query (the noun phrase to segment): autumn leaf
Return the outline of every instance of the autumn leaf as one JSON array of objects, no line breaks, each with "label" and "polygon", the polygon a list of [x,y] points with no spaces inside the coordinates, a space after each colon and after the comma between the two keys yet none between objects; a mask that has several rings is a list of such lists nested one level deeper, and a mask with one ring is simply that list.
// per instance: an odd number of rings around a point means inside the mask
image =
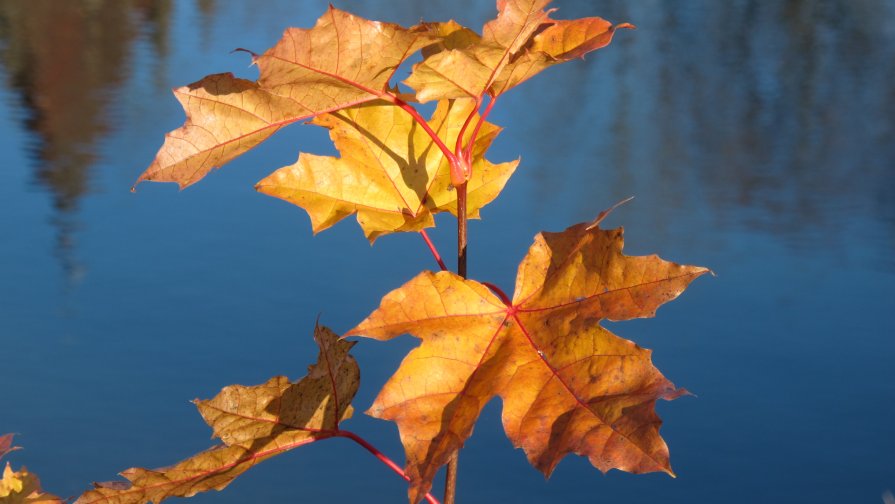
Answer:
[{"label": "autumn leaf", "polygon": [[390,80],[400,64],[421,48],[431,44],[434,39],[422,28],[407,29],[395,24],[367,20],[331,6],[312,29],[288,28],[277,44],[255,60],[260,70],[259,85],[278,95],[288,97],[304,104],[311,110],[332,110],[378,98],[387,88]]},{"label": "autumn leaf", "polygon": [[316,363],[309,367],[307,375],[295,384],[282,376],[274,377],[262,385],[250,386],[235,385],[226,387],[213,399],[195,401],[201,415],[219,438],[229,446],[255,447],[263,439],[265,443],[282,444],[315,437],[318,433],[337,429],[340,422],[351,417],[353,412],[351,404],[359,384],[360,376],[357,361],[348,353],[354,343],[341,340],[328,328],[318,326],[315,337],[320,349]]},{"label": "autumn leaf", "polygon": [[407,58],[433,40],[423,28],[406,29],[394,24],[370,21],[331,7],[312,29],[289,28],[277,44],[262,55],[252,57],[260,71],[258,83],[236,78],[229,74],[213,75],[173,91],[188,116],[185,125],[169,134],[153,162],[137,181],[177,182],[182,189],[200,180],[209,172],[253,148],[287,125],[328,112],[389,96],[388,83],[398,66]]},{"label": "autumn leaf", "polygon": [[554,9],[544,10],[551,0],[497,0],[498,17],[483,26],[482,36],[453,22],[423,25],[440,41],[422,51],[426,59],[414,66],[412,74],[404,83],[416,90],[419,102],[452,98],[469,97],[478,99],[487,94],[496,97],[550,66],[579,58],[590,52],[609,45],[616,29],[634,27],[627,23],[616,25],[595,17],[572,20],[554,20],[549,17]]},{"label": "autumn leaf", "polygon": [[296,383],[284,377],[276,377],[261,385],[253,386],[234,385],[224,388],[215,398],[205,401],[195,401],[203,417],[224,444],[218,445],[167,468],[155,469],[132,468],[120,473],[127,481],[100,483],[80,497],[75,504],[129,504],[158,503],[170,497],[189,497],[201,492],[223,489],[244,472],[260,462],[298,447],[335,435],[340,421],[349,418],[353,411],[350,405],[359,385],[359,370],[356,362],[349,352],[354,343],[340,340],[331,330],[319,325],[315,330],[315,339],[320,349],[317,362],[309,367],[307,375]]},{"label": "autumn leaf", "polygon": [[230,73],[208,76],[197,82],[173,91],[187,114],[187,120],[184,126],[166,135],[165,142],[153,162],[137,181],[176,182],[182,189],[197,182],[213,169],[219,167],[258,145],[283,127],[298,121],[313,117],[314,113],[298,103],[272,94],[262,89],[254,82],[236,78]]},{"label": "autumn leaf", "polygon": [[[58,497],[43,491],[38,477],[23,466],[19,471],[12,470],[11,464],[7,462],[0,480],[0,504],[64,504],[63,500]],[[0,459],[9,453],[20,448],[12,446],[14,434],[0,435]]]},{"label": "autumn leaf", "polygon": [[[318,117],[312,123],[328,128],[332,139],[343,156],[339,158],[301,154],[296,164],[279,169],[256,186],[260,192],[286,200],[303,208],[309,213],[314,233],[328,228],[345,217],[356,213],[358,221],[370,242],[384,234],[400,231],[417,231],[434,225],[433,215],[440,212],[457,214],[456,193],[450,183],[450,164],[430,136],[405,112],[393,104],[378,101]],[[467,183],[468,218],[478,218],[480,209],[498,195],[517,166],[518,161],[494,165],[484,158],[485,152],[501,130],[487,121],[481,128],[473,150],[472,177]],[[474,110],[475,104],[470,100],[444,100],[439,103],[428,125],[446,145],[454,145],[464,122]],[[466,130],[464,138],[469,140],[472,131]]]},{"label": "autumn leaf", "polygon": [[616,336],[599,324],[602,319],[614,321],[653,316],[658,306],[678,296],[693,279],[709,271],[704,268],[674,264],[654,256],[634,257],[622,255],[623,237],[621,229],[606,231],[586,222],[560,233],[540,233],[518,269],[515,294],[511,302],[500,290],[447,272],[423,273],[384,297],[379,308],[347,334],[386,340],[409,332],[423,342],[406,357],[367,413],[397,423],[407,456],[407,474],[411,477],[410,500],[415,504],[429,487],[436,472],[468,438],[484,405],[496,395],[503,399],[503,426],[511,442],[524,450],[531,464],[548,476],[568,452],[586,456],[594,466],[603,471],[614,468],[636,473],[659,471],[671,473],[667,447],[657,432],[661,422],[654,410],[657,399],[673,399],[683,394],[652,365],[649,351]]}]

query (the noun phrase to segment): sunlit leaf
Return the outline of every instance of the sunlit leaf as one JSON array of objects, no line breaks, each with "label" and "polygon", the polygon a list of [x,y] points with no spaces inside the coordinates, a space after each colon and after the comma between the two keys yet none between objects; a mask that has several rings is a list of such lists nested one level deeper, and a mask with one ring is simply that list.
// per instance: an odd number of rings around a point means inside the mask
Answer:
[{"label": "sunlit leaf", "polygon": [[609,44],[617,28],[634,28],[627,23],[614,26],[603,19],[594,17],[566,21],[549,19],[553,9],[544,10],[551,0],[497,0],[498,17],[484,25],[481,37],[453,22],[425,25],[433,36],[442,38],[439,42],[423,50],[425,59],[414,66],[413,73],[404,83],[416,90],[418,100],[424,102],[443,99],[464,97],[479,98],[487,94],[496,97],[550,66],[577,58]]},{"label": "sunlit leaf", "polygon": [[173,90],[188,116],[182,127],[168,134],[165,143],[150,166],[137,181],[177,182],[182,188],[195,183],[208,173],[258,145],[284,126],[319,115],[380,98],[386,93],[391,75],[405,59],[432,41],[424,29],[405,29],[397,25],[367,20],[331,7],[312,29],[289,28],[277,44],[262,55],[253,58],[260,71],[258,82],[235,78],[230,74],[212,75],[193,84]]},{"label": "sunlit leaf", "polygon": [[207,173],[255,147],[286,125],[312,117],[316,113],[295,102],[260,89],[255,82],[236,78],[231,74],[218,74],[206,77],[200,81],[174,90],[175,95],[187,113],[187,121],[182,127],[166,135],[165,143],[150,166],[137,181],[176,182],[183,188],[201,180]]},{"label": "sunlit leaf", "polygon": [[[448,161],[429,135],[404,111],[392,104],[379,101],[318,117],[313,123],[330,129],[330,136],[342,154],[340,158],[302,154],[295,164],[278,170],[257,185],[259,191],[285,200],[304,208],[309,214],[314,232],[326,229],[345,217],[356,213],[358,221],[371,242],[381,235],[399,231],[416,231],[434,225],[433,214],[447,211],[456,215],[456,193],[450,183],[450,167]],[[469,217],[477,218],[481,208],[497,196],[515,169],[518,162],[493,164],[485,160],[484,154],[501,129],[489,123],[482,125],[473,154],[473,177],[467,184]],[[448,146],[455,144],[462,124],[474,109],[472,100],[440,101],[428,124]],[[466,129],[465,138],[471,137],[471,129]]]},{"label": "sunlit leaf", "polygon": [[650,352],[612,334],[598,323],[602,320],[622,320],[652,316],[660,305],[677,297],[693,279],[709,271],[704,268],[674,264],[654,256],[634,257],[622,255],[622,231],[581,224],[560,233],[541,233],[519,267],[513,301],[500,297],[483,284],[446,272],[425,272],[384,297],[379,308],[348,334],[386,340],[409,332],[423,342],[407,356],[369,410],[370,415],[397,422],[407,455],[407,473],[411,478],[410,501],[418,502],[437,471],[470,435],[483,406],[496,395],[503,399],[503,428],[514,445],[523,449],[532,464],[548,476],[567,453],[583,454],[602,472],[614,468],[637,473],[660,471],[671,473],[667,447],[658,433],[660,421],[653,408],[657,399],[673,399],[683,394],[651,364]]},{"label": "sunlit leaf", "polygon": [[306,377],[294,383],[282,376],[274,377],[264,384],[253,386],[234,385],[226,387],[213,399],[195,401],[200,413],[219,438],[227,445],[237,445],[249,448],[256,446],[259,440],[274,440],[284,438],[280,441],[290,443],[306,438],[313,437],[321,431],[337,429],[338,423],[351,417],[353,410],[351,403],[358,388],[360,377],[358,364],[348,352],[354,344],[340,339],[326,327],[318,327],[316,337],[320,350],[316,363],[310,366]]}]

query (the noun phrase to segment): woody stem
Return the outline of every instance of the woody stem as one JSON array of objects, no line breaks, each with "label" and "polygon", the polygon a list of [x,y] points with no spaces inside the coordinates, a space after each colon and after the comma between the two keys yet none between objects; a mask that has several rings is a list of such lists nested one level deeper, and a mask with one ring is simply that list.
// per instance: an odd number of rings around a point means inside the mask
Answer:
[{"label": "woody stem", "polygon": [[[458,245],[458,253],[457,260],[458,274],[465,279],[467,276],[467,184],[463,183],[457,189]],[[448,463],[446,473],[444,498],[443,499],[444,504],[455,504],[459,449],[451,455]]]}]

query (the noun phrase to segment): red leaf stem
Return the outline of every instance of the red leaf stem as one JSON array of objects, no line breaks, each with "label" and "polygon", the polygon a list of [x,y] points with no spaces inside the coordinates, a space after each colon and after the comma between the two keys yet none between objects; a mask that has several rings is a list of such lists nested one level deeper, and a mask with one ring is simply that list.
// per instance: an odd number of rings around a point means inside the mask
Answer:
[{"label": "red leaf stem", "polygon": [[[458,135],[455,148],[455,155],[459,157],[462,155],[463,150],[463,146],[462,144],[464,135],[467,128],[471,122],[473,117],[478,114],[481,108],[482,103],[481,98],[476,100],[476,106],[470,113],[467,117]],[[474,141],[474,137],[473,139],[470,141]]]},{"label": "red leaf stem", "polygon": [[504,291],[494,284],[487,282],[480,282],[484,285],[500,298],[503,303],[508,307],[512,307],[512,303],[508,295]]},{"label": "red leaf stem", "polygon": [[443,271],[447,271],[447,268],[434,243],[433,243],[425,229],[424,229],[419,232],[438,264],[442,272]]},{"label": "red leaf stem", "polygon": [[467,160],[471,160],[471,153],[481,127],[486,120],[498,98],[497,96],[491,98],[486,108],[480,115],[469,141],[463,154]]},{"label": "red leaf stem", "polygon": [[[402,468],[367,441],[351,431],[339,430],[333,432],[333,437],[341,437],[349,439],[360,445],[393,471],[403,478],[404,480],[409,482],[410,478],[406,475]],[[438,500],[428,492],[425,496],[426,501],[432,504],[440,504]]]},{"label": "red leaf stem", "polygon": [[445,156],[451,165],[456,164],[457,158],[454,154],[444,143],[436,132],[432,130],[427,121],[419,114],[415,108],[396,96],[389,93],[382,93],[380,96],[384,99],[393,103],[408,113],[423,129],[432,139]]}]

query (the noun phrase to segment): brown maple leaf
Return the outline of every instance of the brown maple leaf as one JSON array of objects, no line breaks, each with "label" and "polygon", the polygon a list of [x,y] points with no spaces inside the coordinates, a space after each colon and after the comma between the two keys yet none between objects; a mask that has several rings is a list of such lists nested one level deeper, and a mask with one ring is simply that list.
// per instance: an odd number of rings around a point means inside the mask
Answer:
[{"label": "brown maple leaf", "polygon": [[524,450],[530,462],[547,476],[568,452],[586,456],[602,472],[614,468],[632,472],[670,471],[667,447],[657,432],[661,422],[654,410],[656,399],[673,399],[683,394],[652,365],[649,351],[616,336],[598,324],[603,319],[614,321],[653,316],[658,306],[678,296],[693,279],[709,271],[704,268],[674,264],[654,256],[624,257],[622,229],[604,231],[592,224],[580,224],[560,233],[540,233],[519,268],[513,300],[483,284],[446,272],[425,272],[384,297],[379,308],[347,334],[386,340],[409,332],[423,342],[406,357],[367,413],[397,423],[407,456],[407,475],[411,477],[410,500],[415,504],[430,487],[435,473],[468,438],[484,405],[496,395],[503,399],[503,426],[511,442]]},{"label": "brown maple leaf", "polygon": [[188,116],[183,127],[169,133],[154,161],[137,181],[177,182],[182,188],[197,182],[209,172],[253,148],[287,125],[333,111],[392,95],[388,89],[388,83],[398,66],[407,58],[433,40],[423,28],[406,29],[397,25],[367,20],[331,7],[311,29],[288,28],[278,43],[264,54],[252,56],[260,71],[258,82],[235,78],[232,74],[211,75],[195,83],[173,90]]},{"label": "brown maple leaf", "polygon": [[[280,198],[302,207],[309,213],[314,233],[326,229],[347,216],[356,213],[358,221],[371,243],[384,234],[400,231],[417,231],[434,225],[433,214],[446,211],[457,215],[456,193],[451,185],[449,162],[430,136],[404,111],[394,104],[378,101],[316,118],[312,123],[328,128],[333,141],[342,154],[340,158],[302,154],[294,165],[279,169],[256,186],[260,192]],[[472,177],[467,183],[467,217],[478,218],[480,209],[498,195],[517,166],[518,161],[494,165],[484,159],[485,152],[501,130],[487,121],[482,126],[472,153]],[[474,110],[475,102],[468,100],[441,100],[429,122],[430,128],[448,145],[455,143],[462,125]],[[471,131],[466,130],[465,139],[471,138]]]},{"label": "brown maple leaf", "polygon": [[595,17],[572,20],[554,20],[549,17],[554,9],[544,10],[551,0],[497,0],[498,17],[484,25],[481,36],[455,22],[423,24],[430,34],[440,40],[423,51],[425,59],[414,66],[412,75],[404,82],[417,92],[416,97],[421,102],[451,98],[470,97],[479,99],[486,94],[496,97],[550,66],[583,57],[587,53],[609,45],[616,29],[634,27],[627,23],[616,25]]},{"label": "brown maple leaf", "polygon": [[330,329],[319,326],[315,330],[315,339],[320,349],[317,362],[308,368],[308,375],[296,382],[291,382],[284,376],[275,377],[264,384],[255,386],[234,385],[224,388],[215,398],[205,401],[195,401],[203,417],[223,443],[166,468],[157,469],[132,468],[120,473],[127,481],[97,483],[94,488],[81,496],[74,504],[129,504],[158,503],[170,497],[189,497],[201,492],[223,489],[244,472],[260,462],[293,449],[334,435],[341,420],[349,418],[353,411],[350,405],[359,385],[359,367],[349,352],[354,343],[340,340]]}]

